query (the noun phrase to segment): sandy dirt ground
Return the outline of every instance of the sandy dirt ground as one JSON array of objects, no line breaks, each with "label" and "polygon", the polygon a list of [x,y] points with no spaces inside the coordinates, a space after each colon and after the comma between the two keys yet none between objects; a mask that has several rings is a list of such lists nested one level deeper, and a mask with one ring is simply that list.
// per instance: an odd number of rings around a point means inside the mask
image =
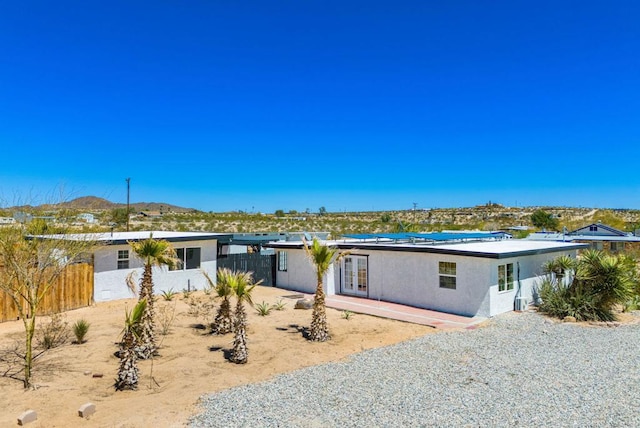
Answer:
[{"label": "sandy dirt ground", "polygon": [[[185,299],[180,293],[171,303],[159,298],[156,304],[157,317],[175,310],[175,319],[169,334],[157,336],[160,342],[159,356],[150,361],[139,361],[140,382],[138,391],[115,392],[114,385],[119,360],[114,355],[124,322],[125,310],[135,305],[135,298],[104,303],[65,313],[69,325],[82,318],[91,324],[85,343],[80,345],[71,342],[47,352],[36,361],[32,389],[24,390],[21,382],[0,376],[0,427],[17,426],[17,418],[27,409],[36,410],[38,419],[26,426],[33,427],[181,427],[186,425],[189,417],[198,412],[198,400],[201,395],[248,383],[267,380],[278,374],[321,363],[340,360],[360,351],[393,344],[437,331],[429,327],[357,314],[346,320],[341,311],[327,309],[332,340],[324,343],[309,342],[302,335],[301,330],[310,325],[311,311],[294,309],[295,299],[282,298],[294,294],[290,291],[275,288],[257,287],[254,292],[254,302],[274,304],[281,299],[286,305],[282,311],[273,310],[268,316],[262,317],[249,307],[249,362],[242,366],[227,361],[224,354],[231,348],[233,335],[213,336],[196,326],[212,322],[216,306],[208,315],[204,309],[199,317],[188,302],[207,302],[211,298],[200,291]],[[22,321],[0,323],[0,349],[5,349],[24,337]],[[78,417],[78,408],[88,402],[96,404],[96,413],[85,419]],[[50,317],[39,317],[39,325],[47,324]]]}]

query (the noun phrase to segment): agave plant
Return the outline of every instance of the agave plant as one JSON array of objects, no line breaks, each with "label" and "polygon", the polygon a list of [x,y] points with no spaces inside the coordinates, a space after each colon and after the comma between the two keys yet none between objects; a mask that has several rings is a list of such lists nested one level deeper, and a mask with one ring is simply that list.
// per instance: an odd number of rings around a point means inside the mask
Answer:
[{"label": "agave plant", "polygon": [[115,382],[115,390],[133,390],[137,389],[139,375],[138,373],[136,345],[139,337],[138,332],[147,304],[146,300],[142,298],[136,305],[133,310],[125,313],[125,325],[119,351],[120,363],[117,378]]}]

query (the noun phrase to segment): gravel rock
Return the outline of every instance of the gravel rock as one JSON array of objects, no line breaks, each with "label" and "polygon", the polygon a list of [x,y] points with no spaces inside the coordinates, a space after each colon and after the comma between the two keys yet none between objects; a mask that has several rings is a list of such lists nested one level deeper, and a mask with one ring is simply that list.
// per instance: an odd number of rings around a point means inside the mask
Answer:
[{"label": "gravel rock", "polygon": [[640,324],[621,325],[616,328],[599,327],[570,323],[551,322],[536,312],[504,314],[491,320],[488,326],[474,330],[437,333],[392,346],[362,352],[345,361],[320,365],[278,376],[269,381],[234,388],[201,398],[202,413],[190,420],[191,427],[379,427],[625,427],[640,426]]}]

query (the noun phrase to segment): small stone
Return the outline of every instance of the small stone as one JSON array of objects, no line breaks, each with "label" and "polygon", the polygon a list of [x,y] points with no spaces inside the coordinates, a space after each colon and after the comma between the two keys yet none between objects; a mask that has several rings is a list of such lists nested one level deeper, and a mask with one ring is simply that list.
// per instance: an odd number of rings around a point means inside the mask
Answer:
[{"label": "small stone", "polygon": [[91,403],[85,403],[80,407],[78,411],[78,415],[83,418],[86,418],[95,413],[96,409],[96,408],[95,404]]},{"label": "small stone", "polygon": [[18,425],[22,425],[21,426],[34,421],[37,420],[37,413],[33,410],[27,410],[18,417]]},{"label": "small stone", "polygon": [[566,322],[573,323],[577,322],[576,318],[572,316],[567,316],[563,318],[563,322]]},{"label": "small stone", "polygon": [[92,372],[90,371],[84,371],[84,375],[88,375],[87,376],[92,374]]},{"label": "small stone", "polygon": [[303,309],[307,310],[313,308],[314,301],[311,299],[300,299],[296,301],[294,308],[295,309]]},{"label": "small stone", "polygon": [[102,378],[103,376],[103,374],[101,373],[94,373],[92,377],[95,378]]}]

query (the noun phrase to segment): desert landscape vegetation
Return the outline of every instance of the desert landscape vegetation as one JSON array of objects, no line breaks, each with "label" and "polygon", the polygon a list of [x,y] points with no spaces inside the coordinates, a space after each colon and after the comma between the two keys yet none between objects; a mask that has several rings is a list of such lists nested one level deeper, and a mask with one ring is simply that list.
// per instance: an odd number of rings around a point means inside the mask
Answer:
[{"label": "desert landscape vegetation", "polygon": [[[131,282],[132,298],[96,304],[62,313],[42,313],[42,296],[52,287],[52,280],[88,248],[78,243],[61,240],[23,239],[30,234],[123,230],[122,206],[96,207],[96,199],[84,198],[74,204],[34,208],[18,207],[33,216],[30,222],[4,225],[0,231],[0,288],[16,302],[26,301],[16,320],[0,323],[0,409],[0,425],[11,425],[28,408],[37,412],[38,418],[29,424],[34,427],[69,426],[81,423],[100,427],[184,426],[197,411],[199,396],[235,386],[267,380],[278,374],[325,362],[345,359],[355,353],[438,332],[430,327],[324,308],[323,273],[341,256],[332,248],[314,239],[306,248],[310,262],[316,269],[318,287],[306,310],[293,308],[301,296],[283,289],[255,285],[246,273],[218,271],[218,277],[205,291],[153,294],[152,266],[171,266],[175,254],[169,243],[151,238],[130,244],[133,251],[146,263],[140,282]],[[535,212],[543,211],[555,226],[569,227],[599,220],[626,230],[636,230],[637,211],[540,207],[515,209],[491,203],[484,206],[462,209],[413,210],[367,213],[329,213],[321,207],[316,214],[278,211],[272,214],[242,213],[206,213],[164,205],[133,206],[130,227],[134,230],[204,230],[220,232],[327,231],[333,235],[374,231],[472,229],[492,230],[533,225]],[[559,258],[542,267],[548,276],[541,293],[543,304],[538,309],[555,318],[572,322],[609,322],[625,320],[640,304],[637,262],[630,256],[587,250],[579,261]],[[98,221],[89,224],[78,221],[78,214],[89,211],[88,200]],[[77,410],[85,403],[93,403],[97,410],[80,419]],[[529,228],[518,227],[514,230],[526,233]],[[221,314],[228,313],[222,329]]]},{"label": "desert landscape vegetation", "polygon": [[[159,202],[130,204],[130,230],[155,230],[200,231],[227,233],[294,232],[329,232],[335,238],[348,233],[372,233],[395,232],[407,229],[414,231],[469,230],[495,230],[528,227],[528,230],[513,230],[515,237],[523,237],[536,229],[531,218],[534,212],[541,210],[556,218],[558,231],[565,227],[570,230],[598,221],[622,230],[633,231],[640,227],[640,210],[611,208],[542,206],[512,207],[489,201],[485,204],[470,207],[450,208],[423,208],[416,206],[403,210],[348,212],[327,211],[324,207],[310,208],[300,211],[283,208],[270,213],[255,212],[251,209],[228,212],[206,212]],[[80,231],[92,231],[125,230],[127,205],[92,196],[87,196],[60,203],[35,206],[17,206],[0,210],[0,217],[11,217],[16,211],[31,212],[54,218],[57,223],[75,227]],[[97,222],[90,225],[76,217],[82,213],[93,213]]]}]

